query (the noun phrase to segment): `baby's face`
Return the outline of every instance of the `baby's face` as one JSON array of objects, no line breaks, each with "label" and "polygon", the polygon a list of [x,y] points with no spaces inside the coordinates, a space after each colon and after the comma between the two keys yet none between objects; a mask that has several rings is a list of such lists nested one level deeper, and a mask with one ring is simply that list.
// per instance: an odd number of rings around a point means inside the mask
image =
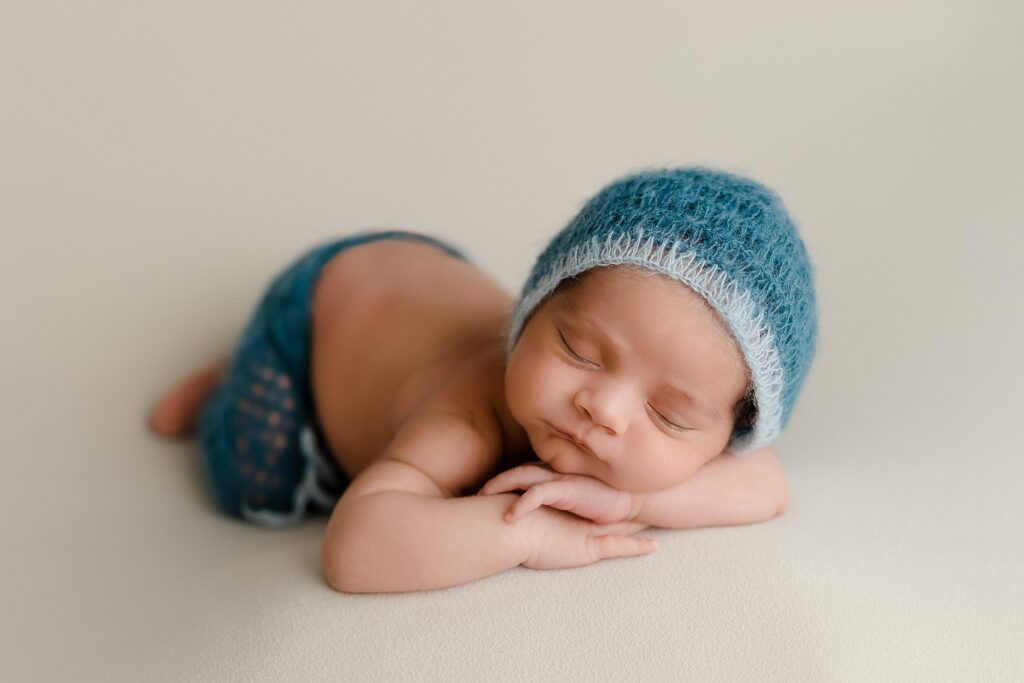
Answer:
[{"label": "baby's face", "polygon": [[[533,313],[508,361],[505,380],[506,397],[510,412],[528,434],[535,454],[558,472],[593,476],[622,491],[651,491],[670,488],[689,478],[698,468],[724,451],[733,428],[733,407],[747,388],[746,365],[726,327],[700,296],[682,284],[661,276],[644,276],[626,268],[596,268],[585,273],[577,286],[550,297]],[[577,437],[582,444],[560,435],[556,428]]]}]

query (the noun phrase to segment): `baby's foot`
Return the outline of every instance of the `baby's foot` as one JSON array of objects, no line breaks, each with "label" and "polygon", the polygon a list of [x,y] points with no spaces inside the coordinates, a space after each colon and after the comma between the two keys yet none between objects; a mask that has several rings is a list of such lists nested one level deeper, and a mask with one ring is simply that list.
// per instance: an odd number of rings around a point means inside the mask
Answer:
[{"label": "baby's foot", "polygon": [[183,379],[175,387],[160,398],[148,419],[148,426],[154,433],[166,437],[188,437],[196,432],[199,414],[206,400],[216,387],[226,367],[226,362],[221,362],[205,370]]}]

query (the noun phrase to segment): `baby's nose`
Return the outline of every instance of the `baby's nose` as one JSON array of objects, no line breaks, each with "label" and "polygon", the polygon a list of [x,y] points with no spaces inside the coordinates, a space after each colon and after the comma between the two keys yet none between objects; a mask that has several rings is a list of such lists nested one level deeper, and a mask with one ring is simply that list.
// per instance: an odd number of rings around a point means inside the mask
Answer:
[{"label": "baby's nose", "polygon": [[581,391],[576,395],[575,404],[580,413],[594,425],[614,436],[621,433],[624,429],[628,420],[625,408],[626,397],[620,392],[614,391],[608,388],[601,390],[587,390]]}]

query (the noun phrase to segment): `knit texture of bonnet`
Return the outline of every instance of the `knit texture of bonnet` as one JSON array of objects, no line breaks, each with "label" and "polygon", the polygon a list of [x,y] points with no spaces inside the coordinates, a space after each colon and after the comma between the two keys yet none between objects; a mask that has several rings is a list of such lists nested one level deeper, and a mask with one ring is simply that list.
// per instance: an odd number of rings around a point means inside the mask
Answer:
[{"label": "knit texture of bonnet", "polygon": [[510,357],[529,317],[561,281],[598,266],[630,265],[656,271],[683,283],[703,296],[726,324],[742,352],[750,372],[756,409],[754,423],[735,427],[727,450],[743,453],[772,443],[785,427],[810,368],[817,346],[817,319],[812,264],[793,221],[775,192],[752,180],[713,169],[694,167],[648,170],[625,176],[601,189],[553,239],[538,258],[514,308],[507,332],[507,353]]}]

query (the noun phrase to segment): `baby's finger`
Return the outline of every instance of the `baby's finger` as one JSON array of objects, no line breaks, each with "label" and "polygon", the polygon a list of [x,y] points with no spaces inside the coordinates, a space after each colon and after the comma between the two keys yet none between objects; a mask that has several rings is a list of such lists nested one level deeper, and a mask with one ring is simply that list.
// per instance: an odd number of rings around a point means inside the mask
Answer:
[{"label": "baby's finger", "polygon": [[593,552],[600,559],[605,559],[619,557],[626,557],[651,554],[658,549],[658,540],[650,538],[637,538],[630,536],[624,536],[609,534],[600,536],[591,536],[589,540]]},{"label": "baby's finger", "polygon": [[555,479],[559,474],[546,469],[530,465],[524,465],[502,472],[491,479],[479,490],[477,495],[490,495],[520,489],[524,489],[539,483]]},{"label": "baby's finger", "polygon": [[538,504],[522,503],[522,497],[521,497],[508,508],[504,516],[504,520],[508,523],[515,523],[526,514],[540,506]]},{"label": "baby's finger", "polygon": [[572,492],[573,488],[568,482],[560,481],[550,481],[533,485],[518,498],[506,514],[506,521],[514,522],[527,513],[543,505],[547,505],[559,509],[570,511],[574,503]]},{"label": "baby's finger", "polygon": [[593,535],[605,535],[610,534],[623,535],[631,535],[648,527],[650,525],[640,522],[623,521],[615,523],[599,525],[595,525]]}]

